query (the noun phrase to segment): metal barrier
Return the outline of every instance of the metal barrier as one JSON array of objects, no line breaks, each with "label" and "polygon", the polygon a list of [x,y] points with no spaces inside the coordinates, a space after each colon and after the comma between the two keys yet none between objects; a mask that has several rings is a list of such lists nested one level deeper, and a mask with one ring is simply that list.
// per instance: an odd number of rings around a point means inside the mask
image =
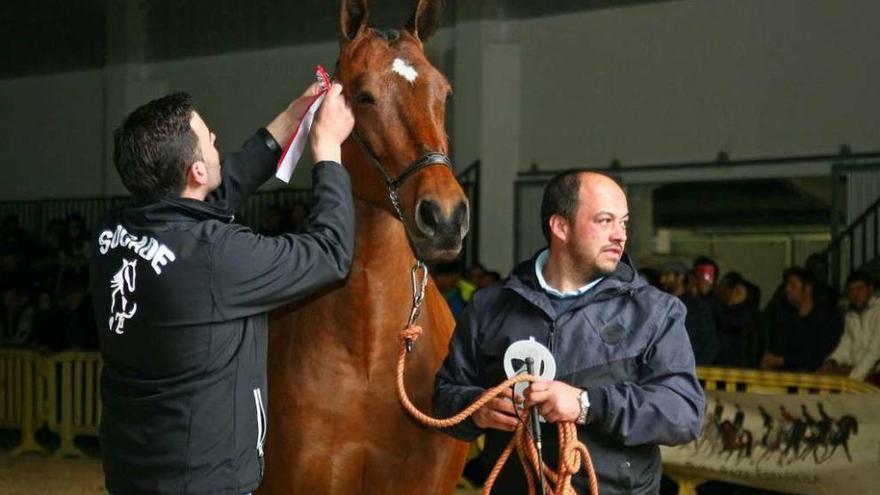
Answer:
[{"label": "metal barrier", "polygon": [[48,388],[46,407],[48,428],[60,436],[61,443],[54,455],[81,457],[85,455],[73,444],[77,435],[97,436],[101,418],[102,406],[100,390],[100,380],[102,365],[100,354],[96,352],[80,352],[70,351],[57,354],[48,358],[46,368]]},{"label": "metal barrier", "polygon": [[46,390],[44,368],[45,360],[39,353],[27,350],[11,349],[0,349],[0,427],[21,429],[21,439],[19,445],[12,451],[13,455],[31,452],[47,453],[45,449],[35,441],[35,432],[45,424],[44,401]]}]

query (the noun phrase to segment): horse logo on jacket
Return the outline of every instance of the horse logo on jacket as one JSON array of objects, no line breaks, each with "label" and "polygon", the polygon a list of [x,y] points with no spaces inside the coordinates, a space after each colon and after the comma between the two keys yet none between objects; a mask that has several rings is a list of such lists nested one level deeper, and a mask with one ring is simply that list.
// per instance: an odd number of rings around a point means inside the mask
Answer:
[{"label": "horse logo on jacket", "polygon": [[133,317],[137,310],[137,303],[131,301],[131,305],[128,298],[135,290],[137,260],[129,260],[123,259],[123,265],[121,269],[112,276],[111,283],[111,306],[110,310],[111,314],[109,321],[109,328],[117,334],[122,334],[125,321]]}]

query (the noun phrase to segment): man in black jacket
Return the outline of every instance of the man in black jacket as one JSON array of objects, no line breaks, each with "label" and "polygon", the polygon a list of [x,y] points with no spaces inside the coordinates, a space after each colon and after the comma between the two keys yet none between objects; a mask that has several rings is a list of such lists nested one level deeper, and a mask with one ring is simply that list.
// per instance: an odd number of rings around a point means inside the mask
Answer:
[{"label": "man in black jacket", "polygon": [[[534,383],[525,393],[524,407],[536,405],[547,422],[577,422],[578,437],[589,446],[602,494],[657,494],[661,471],[659,444],[673,445],[691,441],[699,435],[706,401],[695,375],[694,358],[684,325],[685,308],[678,299],[644,283],[624,250],[629,209],[623,192],[612,179],[595,173],[571,172],[559,175],[546,186],[540,220],[550,247],[516,268],[505,282],[477,292],[459,320],[450,345],[450,352],[435,380],[434,415],[445,417],[461,411],[487,389],[505,380],[503,357],[511,343],[532,338],[549,348],[557,365],[556,380]],[[465,422],[446,431],[459,439],[470,440],[485,432],[484,460],[492,464],[507,444],[518,422],[512,396],[492,400]],[[521,466],[510,460],[498,478],[495,489],[506,494],[527,494],[527,487]],[[544,426],[544,454],[550,466],[557,466],[557,433]],[[587,494],[586,476],[579,474],[573,480],[577,493]]]},{"label": "man in black jacket", "polygon": [[314,206],[306,234],[263,237],[233,222],[235,209],[273,174],[281,152],[319,87],[313,86],[221,163],[212,134],[185,94],[178,93],[155,100],[134,111],[116,131],[114,161],[124,185],[135,196],[135,204],[110,213],[97,230],[91,254],[91,282],[103,359],[102,396],[104,405],[100,435],[107,490],[114,494],[245,494],[257,488],[262,477],[262,450],[266,435],[266,393],[267,311],[346,278],[353,253],[354,219],[350,179],[341,162],[340,146],[353,128],[353,117],[336,83],[329,89],[312,129]]}]

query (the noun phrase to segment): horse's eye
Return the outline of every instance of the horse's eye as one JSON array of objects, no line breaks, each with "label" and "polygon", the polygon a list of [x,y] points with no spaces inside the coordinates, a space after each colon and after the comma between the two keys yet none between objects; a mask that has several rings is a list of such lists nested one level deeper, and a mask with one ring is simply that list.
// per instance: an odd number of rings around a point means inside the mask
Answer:
[{"label": "horse's eye", "polygon": [[375,99],[372,94],[366,91],[359,91],[355,96],[355,102],[358,104],[372,105],[376,103]]}]

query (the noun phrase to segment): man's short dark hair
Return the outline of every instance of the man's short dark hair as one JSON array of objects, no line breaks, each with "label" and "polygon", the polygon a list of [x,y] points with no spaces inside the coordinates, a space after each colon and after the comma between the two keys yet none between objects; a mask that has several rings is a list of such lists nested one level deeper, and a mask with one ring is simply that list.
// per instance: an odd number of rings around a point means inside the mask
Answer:
[{"label": "man's short dark hair", "polygon": [[201,159],[197,136],[191,127],[190,122],[194,108],[189,94],[178,92],[153,100],[132,112],[114,133],[114,163],[125,187],[136,197],[141,199],[165,196],[177,196],[184,190],[187,168],[192,162]]},{"label": "man's short dark hair", "polygon": [[846,281],[846,285],[848,286],[851,284],[859,282],[864,283],[868,287],[873,288],[875,284],[874,283],[874,277],[868,272],[864,270],[857,270],[852,272],[851,272]]},{"label": "man's short dark hair", "polygon": [[551,237],[551,232],[549,220],[554,214],[560,215],[570,223],[574,222],[575,214],[579,205],[580,180],[582,171],[570,170],[561,173],[552,178],[545,188],[541,206],[541,217],[542,229],[545,239],[549,244]]},{"label": "man's short dark hair", "polygon": [[806,269],[802,267],[792,267],[787,270],[786,275],[786,282],[790,277],[794,277],[799,279],[803,286],[806,286],[808,285],[815,290],[817,283],[815,276],[811,271]]}]

